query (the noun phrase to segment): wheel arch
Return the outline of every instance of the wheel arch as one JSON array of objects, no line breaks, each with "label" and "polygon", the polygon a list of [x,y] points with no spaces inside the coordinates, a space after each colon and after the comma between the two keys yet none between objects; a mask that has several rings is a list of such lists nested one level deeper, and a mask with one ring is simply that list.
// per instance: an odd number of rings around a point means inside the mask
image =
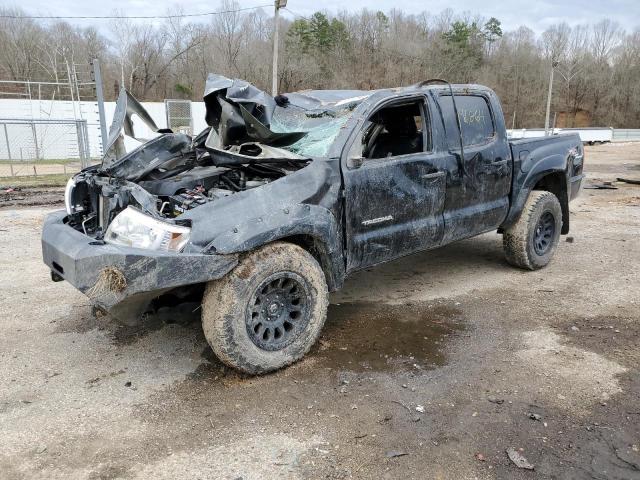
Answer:
[{"label": "wheel arch", "polygon": [[523,172],[514,179],[512,203],[511,208],[499,231],[503,231],[515,224],[521,216],[524,206],[532,191],[539,190],[552,192],[557,197],[561,205],[562,215],[562,225],[561,234],[569,233],[570,220],[569,215],[569,188],[566,167],[566,159],[558,155],[552,155],[537,163],[530,171]]},{"label": "wheel arch", "polygon": [[268,244],[278,241],[288,242],[299,246],[307,251],[317,260],[325,274],[327,285],[330,291],[335,291],[342,287],[345,275],[344,260],[342,252],[342,238],[338,224],[330,210],[319,206],[302,204],[277,212],[259,222],[251,221],[241,225],[233,231],[225,233],[214,240],[210,245],[217,253],[227,254],[234,253],[245,253]]},{"label": "wheel arch", "polygon": [[[302,248],[311,254],[319,264],[325,275],[329,291],[332,292],[339,290],[342,286],[344,282],[344,267],[341,260],[337,260],[335,254],[332,254],[330,247],[325,240],[321,238],[308,233],[299,234],[282,237],[277,239],[277,241],[292,243]],[[337,255],[340,259],[342,255]]]},{"label": "wheel arch", "polygon": [[538,190],[547,191],[554,194],[558,199],[560,203],[562,212],[562,225],[561,234],[565,234],[569,233],[569,198],[568,193],[567,178],[564,171],[554,171],[546,174],[539,178],[531,190]]}]

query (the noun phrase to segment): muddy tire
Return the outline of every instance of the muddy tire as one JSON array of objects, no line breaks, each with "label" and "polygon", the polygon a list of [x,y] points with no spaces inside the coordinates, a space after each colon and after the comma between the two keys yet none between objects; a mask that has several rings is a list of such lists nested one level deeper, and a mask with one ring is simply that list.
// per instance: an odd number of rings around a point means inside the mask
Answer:
[{"label": "muddy tire", "polygon": [[316,341],[325,322],[328,302],[328,291],[325,276],[320,266],[311,254],[296,245],[282,242],[277,242],[262,247],[242,258],[238,266],[223,278],[209,283],[203,297],[202,322],[205,335],[214,352],[221,361],[227,365],[249,374],[262,374],[282,368],[295,362],[304,356]]},{"label": "muddy tire", "polygon": [[557,247],[562,227],[562,215],[561,206],[557,198],[553,193],[545,191],[532,191],[529,196],[519,220],[503,233],[503,246],[507,261],[512,265],[520,268],[532,270],[540,269],[549,263]]}]

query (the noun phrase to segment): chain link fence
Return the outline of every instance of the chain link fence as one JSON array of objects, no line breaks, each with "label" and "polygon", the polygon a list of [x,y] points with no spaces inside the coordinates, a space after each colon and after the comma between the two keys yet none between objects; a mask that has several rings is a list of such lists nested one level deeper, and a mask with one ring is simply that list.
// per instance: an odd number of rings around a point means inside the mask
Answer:
[{"label": "chain link fence", "polygon": [[89,145],[87,125],[86,120],[50,119],[0,119],[0,177],[8,177],[31,176],[73,173],[89,165]]}]

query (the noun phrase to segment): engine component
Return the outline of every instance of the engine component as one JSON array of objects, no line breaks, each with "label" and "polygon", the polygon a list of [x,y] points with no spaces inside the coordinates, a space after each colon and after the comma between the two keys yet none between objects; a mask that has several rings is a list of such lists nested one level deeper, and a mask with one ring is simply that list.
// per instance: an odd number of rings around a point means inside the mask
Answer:
[{"label": "engine component", "polygon": [[180,193],[168,197],[170,206],[170,211],[177,215],[191,209],[204,204],[210,199],[205,195],[204,190],[201,186],[199,186],[192,190],[186,190]]},{"label": "engine component", "polygon": [[211,199],[216,199],[232,195],[234,192],[230,190],[226,189],[218,188],[213,188],[208,191],[208,197]]},{"label": "engine component", "polygon": [[269,182],[265,180],[247,180],[245,185],[246,189],[256,188],[265,184]]}]

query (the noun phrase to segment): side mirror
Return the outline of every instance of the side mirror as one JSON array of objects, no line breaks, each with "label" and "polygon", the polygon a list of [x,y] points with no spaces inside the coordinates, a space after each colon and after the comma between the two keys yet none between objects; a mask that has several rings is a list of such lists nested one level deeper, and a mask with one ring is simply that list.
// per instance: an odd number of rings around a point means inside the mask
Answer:
[{"label": "side mirror", "polygon": [[361,167],[364,161],[363,157],[349,157],[347,161],[347,164],[348,168],[352,169],[356,169]]}]

